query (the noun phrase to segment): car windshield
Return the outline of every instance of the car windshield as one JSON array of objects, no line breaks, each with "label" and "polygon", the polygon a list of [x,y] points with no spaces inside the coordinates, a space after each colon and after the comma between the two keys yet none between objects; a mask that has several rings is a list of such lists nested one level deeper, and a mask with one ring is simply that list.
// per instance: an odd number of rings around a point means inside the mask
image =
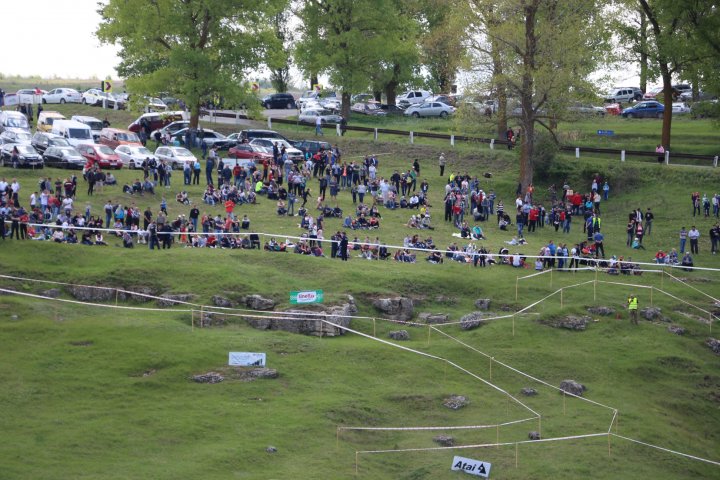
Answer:
[{"label": "car windshield", "polygon": [[48,117],[45,119],[45,123],[48,125],[53,125],[53,123],[55,119],[54,117]]},{"label": "car windshield", "polygon": [[98,121],[89,121],[84,123],[89,126],[91,130],[102,130],[103,126],[102,122]]},{"label": "car windshield", "polygon": [[98,149],[100,153],[107,155],[113,155],[114,153],[114,151],[112,149],[105,145],[101,145]]},{"label": "car windshield", "polygon": [[162,100],[158,98],[151,98],[151,103],[161,105],[159,104],[163,104]]},{"label": "car windshield", "polygon": [[25,154],[36,154],[35,150],[31,147],[27,145],[17,145],[16,147],[20,153]]},{"label": "car windshield", "polygon": [[23,116],[9,116],[6,121],[5,124],[6,127],[23,128],[27,129],[29,126],[27,119]]},{"label": "car windshield", "polygon": [[152,155],[152,152],[148,150],[148,149],[144,147],[141,147],[137,149],[137,153],[143,155]]},{"label": "car windshield", "polygon": [[69,143],[66,139],[62,138],[53,138],[49,139],[49,145],[60,146],[67,146],[70,144]]},{"label": "car windshield", "polygon": [[186,149],[184,148],[179,147],[174,150],[176,155],[179,156],[192,156],[192,153]]},{"label": "car windshield", "polygon": [[64,156],[69,156],[74,157],[79,155],[75,149],[73,148],[60,148],[59,151]]},{"label": "car windshield", "polygon": [[130,142],[136,142],[140,144],[138,136],[133,133],[118,133],[117,136],[118,140]]},{"label": "car windshield", "polygon": [[68,129],[68,134],[70,138],[79,139],[90,139],[91,137],[90,131],[88,129],[76,128],[72,128]]},{"label": "car windshield", "polygon": [[26,133],[17,133],[16,135],[16,139],[19,141],[27,141],[31,140],[31,135]]}]

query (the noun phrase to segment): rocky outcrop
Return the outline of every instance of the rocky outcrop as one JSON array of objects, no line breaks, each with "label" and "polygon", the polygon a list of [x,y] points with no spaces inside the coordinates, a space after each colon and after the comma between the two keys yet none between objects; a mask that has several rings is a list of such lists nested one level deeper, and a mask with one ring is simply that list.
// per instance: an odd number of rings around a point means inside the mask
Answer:
[{"label": "rocky outcrop", "polygon": [[483,320],[487,313],[485,312],[478,311],[467,314],[460,318],[460,328],[463,330],[471,330],[479,327],[483,325],[485,321]]},{"label": "rocky outcrop", "polygon": [[312,336],[324,336],[329,337],[342,335],[344,331],[342,327],[349,327],[351,319],[349,317],[358,313],[353,296],[348,296],[348,302],[344,304],[330,307],[318,307],[320,311],[313,312],[306,310],[289,310],[281,312],[274,318],[246,318],[247,323],[255,328],[263,330],[280,330]]},{"label": "rocky outcrop", "polygon": [[450,447],[454,446],[455,442],[454,437],[447,435],[438,435],[434,437],[433,436],[433,441],[441,446]]},{"label": "rocky outcrop", "polygon": [[80,301],[89,302],[108,301],[115,298],[116,290],[112,288],[98,288],[91,286],[68,286],[68,291],[72,297]]},{"label": "rocky outcrop", "polygon": [[400,330],[398,331],[393,331],[389,332],[388,336],[392,339],[398,341],[405,341],[411,339],[407,330]]},{"label": "rocky outcrop", "polygon": [[537,391],[535,389],[526,387],[526,388],[521,389],[521,394],[525,396],[533,396],[537,395]]},{"label": "rocky outcrop", "polygon": [[57,298],[61,295],[61,291],[59,289],[53,288],[41,292],[40,294],[43,296],[51,298]]},{"label": "rocky outcrop", "polygon": [[414,315],[414,307],[412,299],[403,297],[396,297],[392,298],[388,298],[378,299],[373,302],[373,306],[391,319],[403,321],[410,321]]},{"label": "rocky outcrop", "polygon": [[477,299],[474,304],[477,309],[486,311],[490,308],[491,300],[486,298],[484,299]]},{"label": "rocky outcrop", "polygon": [[668,331],[669,332],[678,335],[683,335],[687,332],[686,331],[682,326],[676,325],[669,325],[667,329]]},{"label": "rocky outcrop", "polygon": [[276,303],[273,299],[266,298],[256,294],[244,296],[243,299],[243,303],[249,308],[256,310],[271,310],[275,307]]},{"label": "rocky outcrop", "polygon": [[585,385],[579,383],[574,380],[565,380],[561,382],[559,389],[563,391],[577,396],[583,396],[583,394],[587,389]]},{"label": "rocky outcrop", "polygon": [[213,304],[214,305],[218,307],[225,308],[230,308],[234,307],[234,302],[227,298],[223,296],[218,295],[214,295],[211,300]]},{"label": "rocky outcrop", "polygon": [[443,400],[443,405],[448,408],[453,410],[457,410],[464,407],[468,405],[469,403],[468,399],[464,396],[460,395],[452,395]]},{"label": "rocky outcrop", "polygon": [[714,353],[720,355],[720,340],[713,338],[708,338],[705,343]]},{"label": "rocky outcrop", "polygon": [[224,376],[219,373],[215,372],[208,372],[208,373],[192,376],[192,380],[198,383],[206,383],[213,384],[222,382],[224,380]]},{"label": "rocky outcrop", "polygon": [[615,309],[611,307],[603,306],[595,306],[593,307],[588,307],[587,310],[590,313],[595,315],[606,316],[614,315],[615,313]]},{"label": "rocky outcrop", "polygon": [[560,318],[542,321],[540,322],[555,328],[560,328],[577,331],[582,331],[586,330],[588,324],[592,322],[592,318],[588,316],[583,316],[567,315],[567,316]]},{"label": "rocky outcrop", "polygon": [[170,307],[180,305],[184,302],[188,302],[192,301],[195,297],[195,295],[182,293],[180,294],[169,294],[167,293],[160,296],[161,298],[157,299],[156,304],[160,307]]},{"label": "rocky outcrop", "polygon": [[425,323],[429,324],[433,324],[446,323],[449,318],[448,314],[436,313],[427,312],[423,312],[418,315],[418,320]]},{"label": "rocky outcrop", "polygon": [[662,313],[661,308],[657,307],[647,307],[640,309],[640,315],[644,318],[650,321],[670,322],[670,319],[666,318]]},{"label": "rocky outcrop", "polygon": [[531,431],[530,433],[529,431],[528,438],[531,440],[540,440],[541,438],[541,436],[539,432],[535,431]]},{"label": "rocky outcrop", "polygon": [[131,301],[141,303],[153,301],[155,299],[151,297],[154,296],[156,292],[152,287],[142,286],[135,286],[127,288],[126,291],[118,291],[118,300],[123,301]]}]

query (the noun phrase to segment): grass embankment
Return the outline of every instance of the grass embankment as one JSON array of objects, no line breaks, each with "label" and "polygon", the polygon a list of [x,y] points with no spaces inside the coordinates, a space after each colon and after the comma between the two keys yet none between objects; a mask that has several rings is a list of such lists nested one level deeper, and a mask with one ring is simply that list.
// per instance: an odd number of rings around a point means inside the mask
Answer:
[{"label": "grass embankment", "polygon": [[[336,425],[395,426],[489,424],[532,416],[493,389],[448,366],[356,336],[322,339],[254,330],[237,321],[224,328],[191,329],[189,314],[107,310],[3,296],[0,301],[0,407],[4,413],[0,426],[6,438],[0,449],[6,478],[76,477],[81,478],[348,478],[354,474],[355,450],[433,446],[432,435],[450,432],[460,444],[525,440],[537,421],[497,430],[405,433],[343,433],[336,448]],[[719,360],[703,343],[710,333],[692,308],[655,290],[600,284],[596,291],[590,284],[563,292],[563,309],[557,296],[515,321],[500,320],[468,333],[449,326],[442,330],[514,367],[554,384],[571,377],[589,386],[587,397],[620,410],[619,433],[669,448],[717,460]],[[454,321],[473,309],[474,299],[489,296],[497,313],[504,304],[514,311],[564,286],[596,278],[590,273],[544,275],[520,282],[520,298],[515,302],[516,276],[532,272],[502,267],[474,269],[458,264],[430,265],[421,260],[415,265],[353,260],[345,263],[278,253],[174,248],[167,252],[6,241],[0,263],[2,273],[76,283],[127,287],[150,286],[157,292],[194,292],[206,304],[215,292],[231,297],[257,292],[274,298],[285,308],[290,290],[321,288],[331,303],[342,301],[346,292],[355,295],[361,315],[379,315],[370,304],[374,297],[399,294],[416,298],[419,311],[447,312]],[[360,456],[360,478],[447,478],[453,453],[493,462],[493,476],[510,479],[571,477],[614,478],[717,478],[718,468],[612,438],[610,458],[606,437],[568,442],[520,446],[517,469],[514,448]],[[568,178],[575,189],[589,189],[589,176],[598,171],[611,180],[611,199],[601,206],[607,252],[649,261],[657,249],[676,246],[678,228],[692,222],[689,193],[696,190],[712,192],[719,178],[713,170],[585,160],[556,163],[556,177],[537,184],[541,199],[548,184]],[[479,150],[459,145],[455,151],[423,139],[413,146],[382,141],[374,144],[352,137],[336,139],[347,157],[382,152],[380,174],[387,175],[419,158],[430,185],[435,241],[441,248],[455,240],[451,226],[442,222],[442,180],[437,177],[436,159],[441,147],[449,157],[448,170],[495,174],[481,186],[494,190],[510,206],[514,193],[516,152]],[[542,433],[545,438],[607,431],[612,413],[569,398],[565,404],[556,392],[494,365],[491,381],[514,395],[527,385],[540,391],[526,403],[542,415]],[[621,311],[629,289],[639,294],[641,306],[659,305],[672,321],[689,329],[684,338],[667,333],[664,324],[629,325],[627,319],[599,318],[584,333],[553,329],[539,322],[572,313],[584,315],[586,305],[609,305]],[[279,380],[198,385],[187,380],[190,375],[223,368],[229,351],[264,351],[281,376]],[[450,359],[489,381],[489,360],[433,332],[428,346],[426,329],[410,328],[411,341],[403,345]],[[625,248],[624,226],[629,209],[651,207],[657,216],[644,253]],[[297,235],[296,219],[275,216],[274,202],[263,201],[257,206],[240,208],[237,213],[248,213],[256,230]],[[106,199],[159,209],[159,196],[129,197],[112,187],[89,199],[80,183],[77,206],[100,214]],[[682,300],[712,309],[710,299],[695,290],[652,273],[620,280],[663,288]],[[384,211],[380,230],[367,233],[392,245],[413,231],[403,226],[411,211]],[[584,238],[577,221],[568,236],[547,228],[530,235],[522,252],[534,255],[547,240],[572,243]],[[21,179],[24,204],[39,175],[64,176],[68,171],[6,171]],[[691,285],[716,297],[717,273],[684,273]],[[720,262],[708,254],[707,231],[713,220],[696,219],[703,235],[696,265],[718,267]],[[485,226],[489,249],[496,252],[514,233],[498,231],[493,224]],[[441,406],[442,398],[452,393],[468,395],[471,405],[454,413]],[[176,171],[168,197],[171,218],[188,210],[171,200],[183,186]],[[2,286],[38,293],[50,286],[4,280]],[[399,326],[378,322],[377,333],[381,339]],[[353,328],[372,334],[371,321],[353,321]],[[353,208],[348,193],[341,193],[338,204],[347,212]],[[327,219],[326,236],[340,226],[340,219]],[[138,172],[118,171],[119,182],[130,181]],[[191,199],[199,200],[200,188],[189,187]],[[219,214],[221,208],[202,205],[201,210]],[[276,455],[264,453],[267,445],[279,447]],[[83,109],[64,105],[68,115]]]}]

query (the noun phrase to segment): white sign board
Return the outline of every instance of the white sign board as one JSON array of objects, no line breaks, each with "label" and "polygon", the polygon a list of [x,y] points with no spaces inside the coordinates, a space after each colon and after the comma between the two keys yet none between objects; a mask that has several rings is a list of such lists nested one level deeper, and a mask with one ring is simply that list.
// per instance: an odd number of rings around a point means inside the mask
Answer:
[{"label": "white sign board", "polygon": [[266,361],[266,353],[244,352],[229,352],[229,366],[254,366],[265,367]]},{"label": "white sign board", "polygon": [[491,464],[486,462],[481,461],[458,456],[454,456],[452,463],[451,470],[456,471],[462,471],[469,474],[482,477],[488,478],[490,473]]}]

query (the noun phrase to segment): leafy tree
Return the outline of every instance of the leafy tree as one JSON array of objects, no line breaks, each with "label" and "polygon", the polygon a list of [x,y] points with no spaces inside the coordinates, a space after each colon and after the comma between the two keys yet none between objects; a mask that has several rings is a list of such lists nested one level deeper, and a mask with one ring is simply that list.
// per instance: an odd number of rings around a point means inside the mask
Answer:
[{"label": "leafy tree", "polygon": [[351,93],[363,91],[371,87],[373,77],[379,77],[379,68],[387,68],[391,73],[404,46],[402,42],[403,35],[407,35],[406,18],[398,13],[399,2],[395,0],[307,0],[298,13],[303,23],[303,36],[296,46],[295,57],[298,64],[307,74],[328,73],[331,84],[342,89],[342,114],[349,115]]},{"label": "leafy tree", "polygon": [[487,36],[488,43],[498,46],[489,50],[500,54],[502,70],[494,76],[494,82],[503,85],[509,96],[519,101],[520,113],[517,119],[520,129],[519,139],[520,161],[519,181],[525,187],[532,183],[536,158],[536,125],[543,127],[554,136],[554,120],[567,111],[570,103],[577,97],[582,97],[592,87],[586,79],[601,63],[606,50],[607,38],[602,11],[604,4],[601,0],[577,0],[573,1],[549,0],[472,0],[471,6],[475,13],[492,10],[494,20],[475,23],[477,30],[470,33]]},{"label": "leafy tree", "polygon": [[270,76],[273,88],[278,92],[282,93],[287,92],[290,78],[290,45],[294,40],[293,29],[291,23],[292,13],[288,7],[272,17],[272,27],[276,38],[282,48],[273,49],[269,51],[268,66],[270,70]]},{"label": "leafy tree", "polygon": [[269,49],[279,48],[277,39],[269,27],[271,18],[284,8],[284,0],[182,0],[110,0],[100,5],[101,22],[96,33],[101,42],[121,45],[118,73],[125,78],[129,92],[140,95],[169,91],[185,102],[191,113],[191,125],[197,128],[201,103],[221,98],[228,104],[241,104],[248,95],[246,71],[259,67]]},{"label": "leafy tree", "polygon": [[465,31],[466,21],[464,0],[421,0],[421,12],[420,23],[423,27],[423,33],[421,37],[422,63],[428,70],[430,74],[428,85],[434,92],[450,93],[452,85],[456,82],[457,73],[465,58],[466,50],[464,40],[466,35]]}]

